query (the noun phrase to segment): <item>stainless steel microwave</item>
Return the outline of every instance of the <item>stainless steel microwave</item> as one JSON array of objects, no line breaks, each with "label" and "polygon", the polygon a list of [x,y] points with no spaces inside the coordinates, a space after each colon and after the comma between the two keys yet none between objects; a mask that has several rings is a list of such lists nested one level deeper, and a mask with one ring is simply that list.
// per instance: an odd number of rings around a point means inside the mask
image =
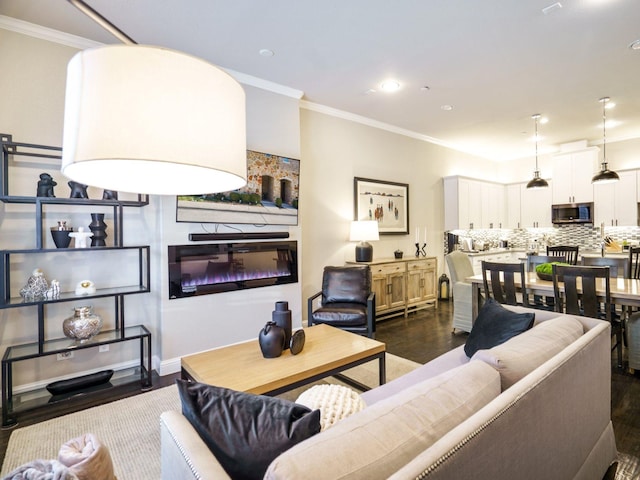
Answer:
[{"label": "stainless steel microwave", "polygon": [[588,203],[582,203],[562,204],[552,205],[552,224],[558,224],[583,223],[593,223],[594,207],[593,201]]}]

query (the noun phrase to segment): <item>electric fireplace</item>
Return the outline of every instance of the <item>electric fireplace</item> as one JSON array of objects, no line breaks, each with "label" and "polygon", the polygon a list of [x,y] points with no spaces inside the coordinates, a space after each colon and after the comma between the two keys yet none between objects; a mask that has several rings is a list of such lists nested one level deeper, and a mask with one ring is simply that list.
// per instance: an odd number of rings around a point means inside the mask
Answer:
[{"label": "electric fireplace", "polygon": [[298,282],[297,241],[284,241],[282,242],[250,242],[168,246],[169,276],[169,298],[172,299],[254,288]]}]

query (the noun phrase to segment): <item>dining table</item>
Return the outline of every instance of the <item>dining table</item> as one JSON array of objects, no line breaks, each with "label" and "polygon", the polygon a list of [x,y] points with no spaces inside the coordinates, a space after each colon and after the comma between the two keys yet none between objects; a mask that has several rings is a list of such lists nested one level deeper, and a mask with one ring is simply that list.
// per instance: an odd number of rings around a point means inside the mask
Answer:
[{"label": "dining table", "polygon": [[[616,305],[640,308],[640,279],[633,279],[618,277],[610,277],[610,288],[611,302]],[[548,297],[554,297],[554,290],[553,281],[539,278],[535,272],[525,272],[525,286],[528,295],[538,295]],[[483,301],[482,293],[483,289],[483,277],[481,273],[467,278],[466,281],[472,284],[472,319],[476,320]],[[596,293],[600,294],[604,297],[605,288],[604,279],[597,279],[596,286]],[[516,274],[515,277],[516,285],[521,284],[520,275]],[[559,286],[562,291],[563,286],[561,282]]]}]

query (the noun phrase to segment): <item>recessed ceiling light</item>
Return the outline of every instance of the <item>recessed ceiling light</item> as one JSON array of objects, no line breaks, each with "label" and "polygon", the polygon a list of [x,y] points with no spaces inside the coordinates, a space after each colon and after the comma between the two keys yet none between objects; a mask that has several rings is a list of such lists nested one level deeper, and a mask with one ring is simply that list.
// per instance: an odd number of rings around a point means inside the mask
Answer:
[{"label": "recessed ceiling light", "polygon": [[445,111],[449,111],[453,110],[454,107],[452,105],[446,104],[444,106],[443,104],[440,108]]},{"label": "recessed ceiling light", "polygon": [[274,52],[272,50],[268,49],[261,49],[260,51],[259,49],[259,54],[264,57],[270,57],[274,56]]},{"label": "recessed ceiling light", "polygon": [[394,92],[400,89],[400,84],[398,81],[394,80],[385,80],[381,85],[382,90],[386,92]]},{"label": "recessed ceiling light", "polygon": [[629,48],[633,50],[640,50],[640,39],[633,41],[630,45],[629,43]]}]

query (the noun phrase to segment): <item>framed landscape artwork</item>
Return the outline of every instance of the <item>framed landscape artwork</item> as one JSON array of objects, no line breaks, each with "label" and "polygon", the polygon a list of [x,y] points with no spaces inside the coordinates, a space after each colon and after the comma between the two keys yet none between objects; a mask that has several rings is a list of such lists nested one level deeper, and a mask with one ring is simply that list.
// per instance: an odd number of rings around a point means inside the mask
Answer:
[{"label": "framed landscape artwork", "polygon": [[408,204],[409,186],[408,184],[354,177],[354,220],[374,220],[378,221],[379,234],[409,234],[409,208]]},{"label": "framed landscape artwork", "polygon": [[247,150],[247,184],[241,189],[225,192],[177,197],[176,212],[176,222],[266,225],[298,225],[298,211],[300,160]]}]

